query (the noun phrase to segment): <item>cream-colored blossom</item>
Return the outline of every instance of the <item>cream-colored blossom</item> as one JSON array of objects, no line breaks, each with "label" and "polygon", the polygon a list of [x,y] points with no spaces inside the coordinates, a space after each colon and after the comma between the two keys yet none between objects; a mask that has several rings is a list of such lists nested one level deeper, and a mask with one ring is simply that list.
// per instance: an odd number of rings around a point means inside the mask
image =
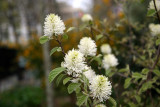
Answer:
[{"label": "cream-colored blossom", "polygon": [[74,77],[79,77],[79,76],[83,71],[85,67],[85,59],[83,54],[77,50],[71,49],[73,50],[71,50],[65,55],[64,62],[62,62],[61,66],[66,68],[67,69],[66,73],[69,75],[73,76]]},{"label": "cream-colored blossom", "polygon": [[91,67],[86,66],[83,72],[83,73],[89,81],[91,83],[93,79],[96,75],[95,73],[91,68]]},{"label": "cream-colored blossom", "polygon": [[81,20],[84,22],[88,22],[93,20],[92,16],[89,14],[85,14],[83,15]]},{"label": "cream-colored blossom", "polygon": [[107,54],[109,55],[105,55],[102,61],[103,62],[103,66],[106,70],[110,68],[108,67],[113,67],[118,65],[118,61],[116,57],[112,54]]},{"label": "cream-colored blossom", "polygon": [[86,56],[95,56],[97,51],[97,47],[95,41],[93,40],[89,37],[84,37],[80,40],[80,44],[78,46],[79,49],[81,53],[82,53]]},{"label": "cream-colored blossom", "polygon": [[49,36],[50,37],[54,35],[56,35],[54,36],[60,35],[64,33],[65,27],[64,23],[58,15],[52,14],[51,14],[47,15],[47,17],[45,18],[44,27],[44,36]]},{"label": "cream-colored blossom", "polygon": [[[155,8],[153,0],[151,0],[149,4],[149,9],[155,9]],[[158,11],[160,11],[160,0],[155,0],[156,6]]]},{"label": "cream-colored blossom", "polygon": [[156,36],[156,35],[160,34],[160,24],[155,24],[151,23],[149,26],[149,28],[151,32],[152,36]]},{"label": "cream-colored blossom", "polygon": [[109,44],[103,44],[100,49],[101,49],[101,52],[105,54],[110,54],[112,50]]},{"label": "cream-colored blossom", "polygon": [[106,101],[108,99],[109,99],[110,96],[112,91],[111,92],[112,87],[110,81],[108,81],[108,78],[104,76],[100,75],[97,75],[91,83],[91,85],[89,87],[91,91],[91,94],[94,100],[96,98],[97,99],[101,102]]}]

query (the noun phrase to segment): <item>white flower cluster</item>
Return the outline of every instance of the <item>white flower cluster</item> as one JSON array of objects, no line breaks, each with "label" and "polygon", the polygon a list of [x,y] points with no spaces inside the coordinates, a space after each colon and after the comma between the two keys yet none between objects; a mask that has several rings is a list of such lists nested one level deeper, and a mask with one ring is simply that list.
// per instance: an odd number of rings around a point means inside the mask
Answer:
[{"label": "white flower cluster", "polygon": [[61,66],[67,68],[67,73],[68,75],[72,75],[74,77],[79,77],[79,74],[82,74],[83,71],[85,71],[84,75],[89,79],[87,80],[91,80],[90,78],[94,75],[94,71],[92,71],[92,69],[86,65],[85,64],[85,57],[83,57],[88,55],[91,56],[95,56],[97,51],[97,50],[96,46],[95,41],[88,37],[85,37],[80,40],[80,44],[78,45],[79,49],[80,50],[75,50],[73,49],[66,54],[64,60],[64,62],[62,62]]},{"label": "white flower cluster", "polygon": [[94,107],[107,107],[103,104],[99,104]]},{"label": "white flower cluster", "polygon": [[105,55],[102,62],[103,62],[103,66],[106,70],[110,68],[108,67],[113,67],[118,65],[118,61],[116,57],[112,54],[107,54],[109,55]]},{"label": "white flower cluster", "polygon": [[[112,87],[110,82],[109,82],[107,77],[100,75],[97,76],[94,70],[86,64],[85,59],[88,56],[95,56],[97,51],[97,50],[96,46],[95,41],[88,37],[85,37],[80,40],[80,44],[78,45],[79,49],[80,50],[75,50],[73,49],[71,50],[65,55],[64,62],[62,62],[61,66],[67,68],[66,73],[71,76],[75,78],[70,81],[76,83],[77,82],[81,79],[79,78],[82,74],[88,79],[89,83],[89,88],[91,92],[92,97],[97,99],[101,102],[102,102],[108,99],[111,94],[111,89]],[[97,104],[97,107],[106,107],[101,105],[98,106]]]},{"label": "white flower cluster", "polygon": [[44,27],[44,36],[49,36],[50,37],[54,35],[56,36],[59,35],[63,34],[64,29],[65,31],[65,26],[63,21],[62,21],[58,15],[52,14],[51,14],[47,15],[47,17],[45,18]]},{"label": "white flower cluster", "polygon": [[97,75],[94,79],[94,81],[92,81],[90,87],[89,87],[91,91],[91,93],[94,99],[96,98],[99,99],[100,102],[102,102],[108,99],[109,99],[109,97],[111,94],[111,89],[112,87],[110,81],[108,81],[108,78],[104,76],[100,75]]},{"label": "white flower cluster", "polygon": [[105,54],[102,61],[103,65],[103,66],[105,69],[106,70],[110,68],[110,67],[114,67],[118,65],[118,61],[116,57],[112,54],[111,55],[112,50],[109,44],[103,44],[101,47],[101,51],[104,55]]},{"label": "white flower cluster", "polygon": [[92,16],[89,14],[85,14],[83,15],[81,20],[84,22],[88,22],[93,20]]},{"label": "white flower cluster", "polygon": [[89,81],[90,84],[92,81],[96,76],[95,72],[90,68],[92,67],[87,67],[85,68],[83,73]]},{"label": "white flower cluster", "polygon": [[93,40],[89,37],[84,37],[80,40],[80,44],[78,46],[79,49],[81,53],[82,53],[86,56],[95,56],[97,51],[97,47],[95,41]]},{"label": "white flower cluster", "polygon": [[158,36],[156,35],[160,34],[160,24],[155,24],[151,23],[149,26],[150,31],[151,31],[152,36]]},{"label": "white flower cluster", "polygon": [[72,75],[74,77],[78,77],[79,75],[80,74],[81,74],[84,69],[85,65],[85,59],[83,54],[77,50],[72,49],[72,50],[69,51],[68,54],[65,55],[64,62],[62,62],[61,66],[67,68],[67,72],[65,72],[69,75]]},{"label": "white flower cluster", "polygon": [[113,51],[112,50],[109,44],[103,44],[101,47],[101,52],[104,54],[109,54]]},{"label": "white flower cluster", "polygon": [[[149,4],[149,9],[155,9],[155,8],[153,0],[151,0]],[[160,0],[155,0],[156,6],[158,11],[160,11]]]}]

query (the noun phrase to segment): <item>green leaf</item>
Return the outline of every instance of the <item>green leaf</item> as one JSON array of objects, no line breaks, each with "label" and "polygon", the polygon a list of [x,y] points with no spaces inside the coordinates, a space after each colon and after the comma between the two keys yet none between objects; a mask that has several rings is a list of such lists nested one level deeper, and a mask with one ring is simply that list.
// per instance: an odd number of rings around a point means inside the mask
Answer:
[{"label": "green leaf", "polygon": [[148,74],[149,70],[150,69],[145,68],[142,70],[142,74],[146,74],[144,75]]},{"label": "green leaf", "polygon": [[160,77],[160,71],[158,70],[153,70],[154,73],[159,77]]},{"label": "green leaf", "polygon": [[129,104],[129,107],[137,107],[136,104],[135,104],[132,102],[127,103]]},{"label": "green leaf", "polygon": [[138,79],[143,78],[145,76],[137,72],[134,73],[132,73],[132,77]]},{"label": "green leaf", "polygon": [[78,96],[77,97],[77,104],[78,106],[82,106],[86,101],[87,103],[88,96],[83,94],[82,94]]},{"label": "green leaf", "polygon": [[62,51],[62,50],[60,46],[57,50],[58,52]]},{"label": "green leaf", "polygon": [[77,88],[80,87],[81,83],[71,83],[71,85],[70,83],[68,87],[67,90],[68,88],[68,93],[71,94],[74,90],[75,92]]},{"label": "green leaf", "polygon": [[147,16],[152,16],[156,13],[155,9],[152,9],[148,10]]},{"label": "green leaf", "polygon": [[99,54],[95,57],[102,57],[102,54]]},{"label": "green leaf", "polygon": [[126,68],[123,68],[118,71],[119,72],[129,72],[130,70],[129,65],[126,65]]},{"label": "green leaf", "polygon": [[128,69],[124,68],[121,69],[117,72],[125,72],[130,71]]},{"label": "green leaf", "polygon": [[66,70],[64,67],[58,67],[60,68],[56,68],[52,70],[49,74],[49,81],[50,83],[54,80],[56,76],[60,74],[62,72]]},{"label": "green leaf", "polygon": [[125,89],[129,87],[131,83],[132,78],[131,80],[131,78],[127,78],[126,80],[125,78],[125,82],[124,87]]},{"label": "green leaf", "polygon": [[160,39],[157,39],[156,42],[157,47],[160,43]]},{"label": "green leaf", "polygon": [[112,103],[113,107],[117,107],[117,104],[115,100],[114,100],[111,96],[108,100]]},{"label": "green leaf", "polygon": [[54,52],[56,52],[59,47],[56,47],[52,49],[50,53],[50,57]]},{"label": "green leaf", "polygon": [[159,95],[160,93],[160,89],[158,88],[154,88]]},{"label": "green leaf", "polygon": [[89,24],[90,25],[91,25],[92,27],[93,23],[90,19]]},{"label": "green leaf", "polygon": [[141,97],[137,95],[135,95],[136,100],[139,104],[141,101]]},{"label": "green leaf", "polygon": [[72,27],[68,28],[66,32],[69,32],[75,29],[75,27]]},{"label": "green leaf", "polygon": [[115,73],[116,72],[110,72],[108,75],[108,77],[112,77]]},{"label": "green leaf", "polygon": [[100,34],[96,36],[96,41],[97,41],[103,37],[103,36],[104,35]]},{"label": "green leaf", "polygon": [[86,77],[85,75],[81,75],[83,76],[81,77],[84,82],[84,91],[87,92],[87,86],[89,86],[89,81]]},{"label": "green leaf", "polygon": [[144,60],[147,58],[145,57],[147,56],[143,55],[139,57]]},{"label": "green leaf", "polygon": [[146,0],[141,0],[141,4],[142,3]]},{"label": "green leaf", "polygon": [[76,90],[77,95],[81,90],[81,88],[79,86]]},{"label": "green leaf", "polygon": [[99,66],[100,65],[102,64],[101,60],[101,56],[103,55],[100,54],[98,55],[94,57],[93,56],[92,62],[94,60],[98,62]]},{"label": "green leaf", "polygon": [[66,74],[62,74],[59,76],[58,77],[56,81],[57,86],[58,86],[61,80],[65,75]]},{"label": "green leaf", "polygon": [[111,70],[112,69],[107,69],[109,70],[105,70],[105,75],[108,76],[110,74]]},{"label": "green leaf", "polygon": [[63,82],[64,85],[71,80],[71,77],[68,77],[64,79]]},{"label": "green leaf", "polygon": [[155,75],[152,79],[153,84],[154,83],[157,83],[157,80],[160,78],[156,76]]},{"label": "green leaf", "polygon": [[40,38],[40,43],[43,44],[47,42],[48,40],[49,42],[49,37],[47,36],[43,36],[41,37]]},{"label": "green leaf", "polygon": [[80,31],[84,30],[87,26],[87,24],[84,24],[79,27]]},{"label": "green leaf", "polygon": [[152,82],[150,81],[145,83],[144,83],[140,89],[138,93],[141,94],[143,92],[144,92],[152,87]]},{"label": "green leaf", "polygon": [[66,33],[65,35],[64,33],[63,38],[67,40],[68,39],[68,35]]}]

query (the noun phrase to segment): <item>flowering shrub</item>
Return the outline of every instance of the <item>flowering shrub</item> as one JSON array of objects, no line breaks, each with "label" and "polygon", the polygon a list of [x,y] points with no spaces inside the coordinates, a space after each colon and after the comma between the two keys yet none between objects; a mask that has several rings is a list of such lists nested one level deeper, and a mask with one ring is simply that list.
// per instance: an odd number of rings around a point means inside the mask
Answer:
[{"label": "flowering shrub", "polygon": [[[78,44],[78,49],[74,49],[70,50],[66,53],[65,53],[61,43],[61,38],[66,38],[65,36],[67,35],[62,35],[54,32],[61,32],[65,29],[63,22],[59,22],[61,25],[62,31],[60,31],[60,30],[59,26],[54,26],[54,23],[58,23],[58,20],[57,22],[53,21],[54,17],[60,17],[53,14],[49,14],[51,15],[48,15],[45,21],[44,28],[45,36],[44,36],[40,38],[40,42],[43,43],[51,39],[54,39],[59,43],[60,47],[56,47],[51,50],[51,54],[52,54],[56,51],[61,51],[64,55],[64,60],[61,64],[61,67],[55,69],[51,71],[49,77],[49,81],[52,82],[61,72],[61,75],[56,79],[58,80],[62,80],[60,79],[64,77],[62,76],[66,76],[66,77],[63,81],[64,84],[71,82],[68,87],[68,91],[70,94],[74,91],[76,92],[78,101],[77,100],[77,105],[80,106],[84,104],[87,106],[89,105],[91,106],[95,106],[100,103],[105,101],[108,99],[114,101],[114,99],[110,97],[112,90],[111,82],[109,81],[108,77],[101,75],[96,75],[96,73],[92,68],[90,65],[94,59],[99,59],[103,56],[101,55],[97,55],[97,49],[96,42],[90,37],[83,37],[80,41],[79,46]],[[104,59],[103,64],[108,67],[107,70],[109,67],[113,67],[118,64],[117,60],[115,56],[111,54],[110,54],[104,57]],[[86,20],[84,22],[90,25],[91,21],[91,15],[90,17],[86,16],[82,16],[82,20]],[[66,33],[74,29],[73,27],[72,27],[68,29]],[[112,60],[110,61],[106,62],[105,58],[110,59]],[[59,18],[56,20],[61,19]]]},{"label": "flowering shrub", "polygon": [[[79,28],[71,27],[65,30],[65,26],[62,20],[60,20],[59,16],[53,14],[47,15],[44,25],[44,31],[45,35],[40,38],[40,43],[44,43],[50,40],[55,40],[59,45],[59,47],[54,47],[51,51],[50,55],[56,52],[61,52],[64,56],[64,60],[61,64],[61,67],[56,68],[51,71],[49,77],[49,81],[51,82],[57,78],[57,84],[63,79],[63,83],[64,85],[68,84],[68,94],[75,92],[77,97],[77,106],[96,107],[117,106],[117,102],[119,106],[123,105],[133,107],[146,106],[146,105],[154,107],[160,103],[158,101],[160,98],[153,94],[157,93],[160,94],[160,90],[158,87],[160,78],[160,73],[158,65],[159,61],[160,51],[159,24],[150,24],[147,29],[149,34],[152,39],[148,39],[142,40],[142,45],[145,40],[144,46],[137,45],[132,43],[132,41],[138,39],[133,36],[129,38],[125,37],[119,38],[113,38],[109,33],[114,30],[118,30],[126,22],[118,22],[122,25],[116,25],[109,28],[110,32],[105,30],[101,31],[94,21],[91,15],[87,14],[82,17],[83,25]],[[64,39],[68,39],[68,33],[76,29],[83,30],[87,29],[90,33],[90,35],[81,38],[77,49],[73,49],[65,52],[63,48],[62,41]],[[160,23],[159,10],[159,4],[155,5],[160,1],[154,0],[150,2],[147,15],[150,16],[157,16]],[[106,38],[118,44],[116,48],[112,49],[109,43],[101,44],[99,40],[106,39]],[[114,51],[121,46],[126,46],[130,53],[122,52],[125,49]],[[123,64],[127,64],[125,68],[121,68],[117,67],[123,62],[117,59],[120,58],[124,58]],[[129,57],[131,52],[133,54],[132,58],[132,63],[126,62],[124,61]],[[121,80],[121,77],[123,77],[123,88],[118,81]],[[119,101],[122,100],[118,98],[118,95],[125,97],[123,101]],[[118,88],[122,88],[125,90],[118,93]],[[105,24],[106,20],[105,19],[101,26]],[[130,35],[134,35],[133,31]],[[141,37],[140,39],[136,41],[141,41]],[[102,52],[98,52],[99,49]],[[141,49],[138,50],[138,48],[143,48]],[[129,41],[129,44],[126,42]]]}]

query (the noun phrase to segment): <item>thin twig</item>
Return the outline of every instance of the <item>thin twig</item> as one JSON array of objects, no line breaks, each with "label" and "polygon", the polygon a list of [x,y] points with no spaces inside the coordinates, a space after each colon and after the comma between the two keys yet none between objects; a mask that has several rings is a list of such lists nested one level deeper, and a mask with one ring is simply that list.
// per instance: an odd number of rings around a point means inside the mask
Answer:
[{"label": "thin twig", "polygon": [[129,76],[126,76],[120,73],[115,73],[118,75],[122,77],[127,78]]},{"label": "thin twig", "polygon": [[56,40],[60,46],[63,54],[65,57],[65,53],[63,48],[61,40],[60,42],[59,40],[56,36]]},{"label": "thin twig", "polygon": [[102,32],[100,30],[93,27],[92,28],[92,29],[99,33],[103,33],[102,34],[107,37],[107,39],[111,40],[112,41],[116,42],[126,47],[127,47],[129,46],[120,42],[115,41],[115,40],[110,37],[109,38],[109,34]]},{"label": "thin twig", "polygon": [[[157,56],[156,59],[155,63],[153,65],[152,70],[153,70],[159,61],[160,53],[160,44],[159,44],[156,56]],[[158,10],[157,9],[155,0],[153,0],[155,9],[156,10],[156,14],[159,22],[160,24],[160,17],[158,13]]]},{"label": "thin twig", "polygon": [[152,97],[151,90],[149,90],[149,95],[151,99],[152,107],[154,107],[153,98]]},{"label": "thin twig", "polygon": [[91,24],[90,29],[92,37],[93,41],[94,39],[94,37],[92,25]]}]

